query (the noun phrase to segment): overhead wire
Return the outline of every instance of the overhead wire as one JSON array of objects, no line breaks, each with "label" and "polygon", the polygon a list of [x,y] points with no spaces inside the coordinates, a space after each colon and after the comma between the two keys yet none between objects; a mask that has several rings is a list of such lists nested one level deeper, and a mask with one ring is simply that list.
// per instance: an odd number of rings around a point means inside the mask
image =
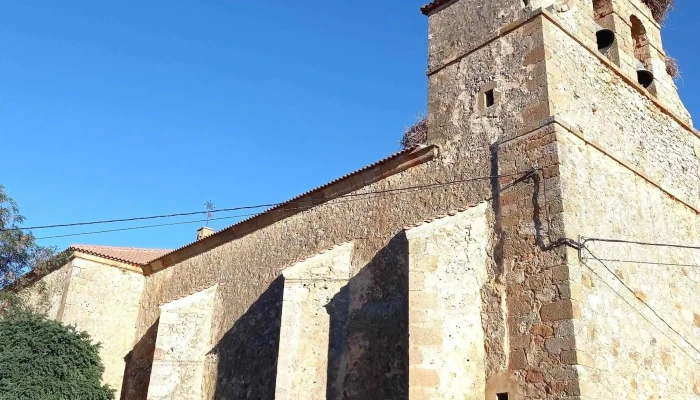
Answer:
[{"label": "overhead wire", "polygon": [[669,263],[637,260],[617,259],[606,259],[602,258],[601,261],[621,263],[634,264],[651,265],[668,266],[685,267],[696,268],[700,268],[700,265],[696,264]]},{"label": "overhead wire", "polygon": [[[286,211],[303,211],[308,210],[322,203],[339,204],[364,200],[363,196],[381,197],[399,194],[408,191],[415,191],[438,186],[445,185],[445,183],[437,184],[409,187],[396,188],[382,191],[363,193],[356,193],[341,196],[325,201],[316,202],[312,200],[308,205],[296,207],[287,207],[283,209]],[[96,234],[127,231],[169,226],[181,225],[202,222],[232,219],[259,215],[262,213],[251,213],[247,214],[241,214],[223,217],[159,224],[131,227],[93,231],[40,237],[34,238],[38,240],[91,235]],[[531,176],[535,172],[528,172],[522,176],[502,188],[501,191],[505,191],[519,182]],[[476,180],[479,178],[472,178],[465,180],[447,182],[446,184],[462,183]],[[505,174],[498,177],[512,176],[515,174]],[[272,209],[262,212],[272,211]]]},{"label": "overhead wire", "polygon": [[[226,212],[240,210],[270,207],[267,211],[289,203],[290,202],[284,202],[280,203],[274,203],[254,205],[211,210],[168,214],[139,217],[70,223],[57,224],[27,227],[17,227],[1,229],[0,231],[35,230],[106,224],[122,222],[128,222],[177,217],[184,216]],[[429,184],[394,188],[362,193],[350,193],[338,196],[327,201],[332,201],[338,199],[374,196],[380,194],[397,193],[415,190],[422,190],[482,180],[487,180],[525,174],[518,181],[525,179],[535,173],[536,169],[533,168],[527,171],[520,171],[512,173],[492,176],[482,176],[456,180]],[[157,224],[152,226],[132,227],[142,229],[147,227],[168,226],[170,224]],[[206,221],[205,220],[182,222],[182,224],[200,222]],[[316,205],[315,200],[310,200],[311,205],[306,207],[313,207]],[[234,218],[237,216],[226,217],[220,219],[227,219]],[[123,228],[120,230],[129,230],[129,228]],[[37,239],[44,239],[50,237],[43,237]],[[119,231],[117,229],[108,231]],[[100,230],[95,233],[101,233]]]},{"label": "overhead wire", "polygon": [[258,214],[250,213],[252,214],[243,214],[231,216],[196,220],[185,221],[170,223],[159,224],[140,226],[121,228],[104,230],[85,232],[39,237],[35,238],[35,240],[39,240],[59,238],[81,236],[96,234],[125,231],[146,229],[151,228],[170,226],[182,225],[195,223],[238,218],[240,217],[253,216]]},{"label": "overhead wire", "polygon": [[630,244],[650,246],[661,247],[679,248],[684,249],[689,249],[700,250],[700,245],[686,245],[663,243],[648,242],[618,239],[599,238],[595,238],[581,237],[581,246],[585,247],[586,242],[598,242],[617,243]]},{"label": "overhead wire", "polygon": [[[581,242],[581,249],[586,251],[599,263],[629,292],[640,302],[654,314],[666,327],[672,331],[679,337],[699,355],[700,355],[700,350],[689,341],[676,329],[672,326],[652,307],[638,296],[636,292],[625,283],[620,277],[589,249],[583,244],[586,242]],[[653,326],[655,326],[650,320],[619,293],[589,265],[585,262],[585,258],[580,253],[580,262],[584,265],[591,271],[627,304],[639,314]],[[697,363],[700,363],[697,358],[689,354],[686,350],[667,335],[664,331],[660,330],[674,345]]]},{"label": "overhead wire", "polygon": [[110,223],[127,222],[178,217],[184,216],[199,215],[211,213],[216,213],[268,207],[279,205],[279,203],[273,204],[265,204],[249,206],[245,206],[221,209],[178,213],[140,217],[136,217],[116,219],[71,223],[26,227],[17,227],[0,229],[0,232],[5,231],[32,230],[80,226],[106,224]]}]

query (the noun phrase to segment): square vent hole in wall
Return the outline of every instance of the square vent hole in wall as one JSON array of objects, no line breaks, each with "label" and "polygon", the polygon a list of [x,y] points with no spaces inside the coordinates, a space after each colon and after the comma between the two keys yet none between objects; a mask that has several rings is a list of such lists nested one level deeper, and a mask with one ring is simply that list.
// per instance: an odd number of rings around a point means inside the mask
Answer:
[{"label": "square vent hole in wall", "polygon": [[495,400],[508,400],[509,398],[509,397],[508,393],[500,393],[498,394],[497,395],[497,399]]},{"label": "square vent hole in wall", "polygon": [[493,89],[489,90],[487,90],[484,94],[484,103],[486,108],[492,107],[495,103],[495,94]]}]

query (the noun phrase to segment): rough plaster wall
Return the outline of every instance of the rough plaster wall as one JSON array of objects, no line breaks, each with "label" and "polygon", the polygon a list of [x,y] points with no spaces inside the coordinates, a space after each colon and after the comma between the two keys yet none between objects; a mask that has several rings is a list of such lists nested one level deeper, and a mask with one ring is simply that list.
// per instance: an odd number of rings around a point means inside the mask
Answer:
[{"label": "rough plaster wall", "polygon": [[409,256],[409,371],[410,399],[483,399],[486,385],[486,359],[482,323],[481,286],[489,284],[487,266],[487,246],[490,238],[487,231],[486,202],[464,212],[408,230]]},{"label": "rough plaster wall", "polygon": [[[457,168],[457,172],[467,172],[475,167],[480,173],[490,168],[490,146],[500,138],[508,137],[539,122],[550,115],[547,93],[542,26],[538,18],[475,50],[457,62],[449,65],[429,76],[429,141],[444,145],[443,162]],[[497,102],[492,107],[484,108],[484,92],[493,88]],[[439,22],[431,17],[431,26]]]},{"label": "rough plaster wall", "polygon": [[485,2],[478,0],[460,0],[431,16],[429,28],[429,69],[433,69],[455,59],[470,51],[480,44],[487,38],[493,36],[495,30],[515,20],[523,14],[523,5],[522,0],[502,0]]},{"label": "rough plaster wall", "polygon": [[643,171],[646,175],[680,198],[700,209],[700,160],[697,149],[700,144],[700,138],[689,131],[659,109],[647,98],[626,83],[558,28],[546,23],[546,42],[550,55],[547,64],[547,74],[550,84],[552,109],[554,113],[583,132],[587,138],[602,145],[608,152]]},{"label": "rough plaster wall", "polygon": [[[340,366],[333,363],[344,347],[334,348],[330,345],[338,339],[342,341],[348,307],[347,297],[341,293],[348,283],[351,266],[353,244],[345,244],[287,268],[284,272],[285,283],[281,327],[276,392],[275,399],[342,399],[342,380],[328,380],[333,376],[343,378],[337,373]],[[341,329],[332,329],[339,324]]]},{"label": "rough plaster wall", "polygon": [[101,343],[100,355],[105,367],[103,381],[111,387],[117,390],[117,399],[120,393],[125,366],[124,358],[132,347],[136,329],[136,323],[144,280],[143,275],[87,260],[76,258],[73,262],[72,275],[65,301],[63,316],[61,321],[65,324],[70,324],[89,333],[93,341]]},{"label": "rough plaster wall", "polygon": [[148,400],[201,400],[202,392],[206,354],[210,347],[211,319],[214,295],[216,287],[171,302],[162,306],[150,386],[148,390]]},{"label": "rough plaster wall", "polygon": [[43,277],[38,281],[33,283],[32,285],[21,290],[18,294],[28,305],[38,312],[46,315],[48,318],[56,320],[58,319],[66,288],[70,280],[72,268],[72,260],[67,264]]},{"label": "rough plaster wall", "polygon": [[[578,263],[575,252],[571,255],[569,277],[572,295],[580,305],[580,318],[574,320],[577,352],[571,352],[571,357],[578,357],[582,395],[599,399],[642,399],[699,398],[700,391],[700,306],[695,299],[700,288],[700,250],[696,250],[598,242],[587,242],[583,263]],[[645,242],[700,245],[700,216],[626,168],[566,131],[559,134],[566,235],[632,240]]]}]

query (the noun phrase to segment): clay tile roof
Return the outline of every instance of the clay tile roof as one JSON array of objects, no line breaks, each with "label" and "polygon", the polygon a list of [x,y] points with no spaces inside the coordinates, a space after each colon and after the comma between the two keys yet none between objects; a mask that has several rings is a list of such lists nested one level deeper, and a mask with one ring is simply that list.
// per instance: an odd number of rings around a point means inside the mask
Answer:
[{"label": "clay tile roof", "polygon": [[299,195],[291,199],[277,205],[256,215],[240,221],[201,240],[192,242],[177,249],[167,252],[160,257],[154,258],[153,261],[169,256],[194,245],[199,242],[210,240],[215,240],[217,235],[225,231],[229,231],[259,218],[263,215],[268,214],[276,210],[281,209],[294,202],[307,196],[317,193],[322,193],[325,189],[330,187],[339,182],[350,179],[366,171],[372,170],[400,157],[411,153],[417,150],[435,146],[416,145],[404,149],[389,156],[343,176]]},{"label": "clay tile roof", "polygon": [[442,6],[454,1],[455,0],[433,0],[433,1],[421,7],[421,11],[424,15],[428,15],[433,11]]},{"label": "clay tile roof", "polygon": [[171,252],[167,249],[152,249],[142,248],[122,247],[110,246],[88,245],[71,245],[68,251],[77,251],[96,256],[112,260],[126,263],[138,266],[142,266],[147,264],[151,261]]}]

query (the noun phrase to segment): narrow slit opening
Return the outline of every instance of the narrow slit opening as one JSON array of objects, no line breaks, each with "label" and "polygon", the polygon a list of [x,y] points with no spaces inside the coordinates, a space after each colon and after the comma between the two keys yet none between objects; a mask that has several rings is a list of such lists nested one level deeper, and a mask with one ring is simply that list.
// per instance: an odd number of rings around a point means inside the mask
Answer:
[{"label": "narrow slit opening", "polygon": [[495,103],[495,98],[493,89],[485,92],[485,105],[487,108],[493,106]]}]

